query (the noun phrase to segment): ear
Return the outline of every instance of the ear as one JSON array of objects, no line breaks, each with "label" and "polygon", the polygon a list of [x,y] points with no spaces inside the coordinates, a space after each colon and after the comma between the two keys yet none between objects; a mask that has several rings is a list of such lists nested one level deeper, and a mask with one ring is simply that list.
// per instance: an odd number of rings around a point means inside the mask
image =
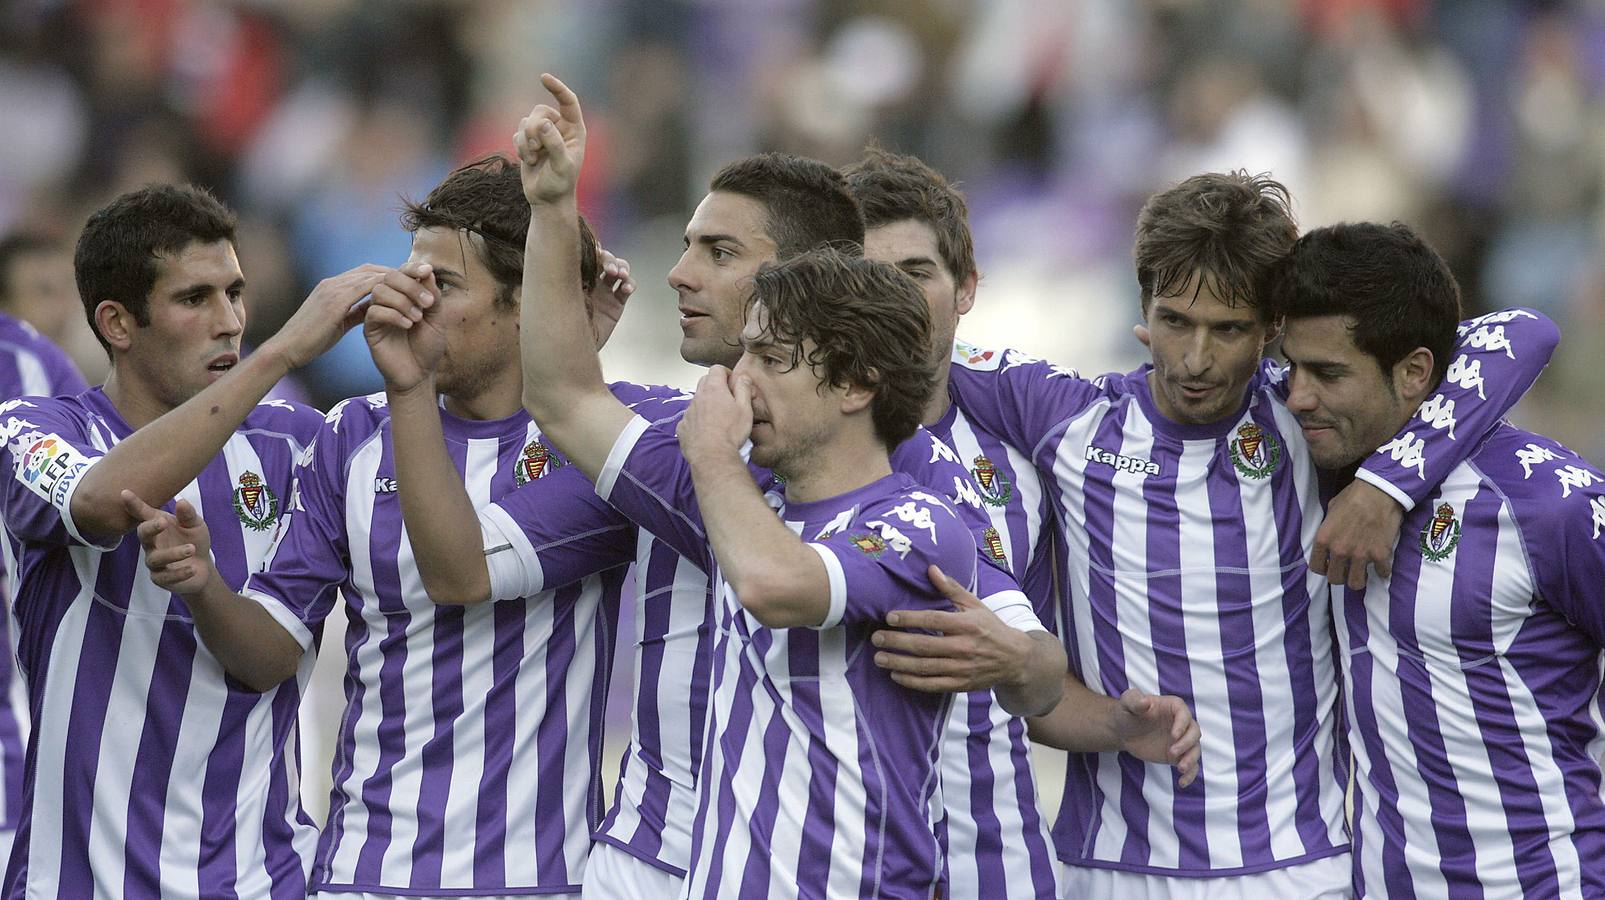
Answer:
[{"label": "ear", "polygon": [[119,351],[127,351],[132,343],[131,331],[139,327],[133,315],[121,302],[113,300],[103,300],[95,308],[94,321],[96,328],[112,349]]},{"label": "ear", "polygon": [[973,308],[978,282],[978,272],[972,272],[957,288],[955,302],[956,314],[961,317],[966,314]]},{"label": "ear", "polygon": [[1431,350],[1425,347],[1418,347],[1405,355],[1393,368],[1392,374],[1395,391],[1400,397],[1417,398],[1424,398],[1431,388],[1435,359]]},{"label": "ear", "polygon": [[[850,384],[840,391],[840,409],[845,414],[853,414],[867,409],[871,404],[878,390],[874,387],[854,384]],[[867,373],[871,379],[878,380],[879,376],[877,370],[870,368]]]}]

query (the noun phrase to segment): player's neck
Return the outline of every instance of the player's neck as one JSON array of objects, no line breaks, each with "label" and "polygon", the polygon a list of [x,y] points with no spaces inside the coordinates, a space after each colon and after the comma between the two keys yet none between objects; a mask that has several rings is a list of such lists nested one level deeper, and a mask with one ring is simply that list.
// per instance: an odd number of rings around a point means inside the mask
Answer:
[{"label": "player's neck", "polygon": [[113,366],[107,376],[103,386],[103,393],[125,422],[136,431],[170,411],[173,407],[162,401],[140,379],[123,376],[117,367]]},{"label": "player's neck", "polygon": [[794,502],[812,502],[838,496],[865,486],[891,474],[888,450],[871,432],[854,429],[851,433],[839,433],[822,445],[812,449],[795,471],[783,473],[786,480],[785,493],[788,500]]},{"label": "player's neck", "polygon": [[522,409],[521,383],[515,380],[512,384],[497,383],[471,395],[457,394],[442,394],[445,411],[459,418],[474,421],[491,421],[510,417]]},{"label": "player's neck", "polygon": [[948,392],[948,386],[951,367],[945,360],[937,368],[936,382],[932,396],[925,409],[922,419],[921,424],[928,427],[940,421],[946,414],[952,404]]}]

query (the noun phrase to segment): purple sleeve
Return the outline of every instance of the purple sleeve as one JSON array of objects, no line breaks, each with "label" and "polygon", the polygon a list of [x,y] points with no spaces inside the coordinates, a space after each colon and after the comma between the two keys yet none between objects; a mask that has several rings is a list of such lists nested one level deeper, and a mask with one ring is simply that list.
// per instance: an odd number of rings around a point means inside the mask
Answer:
[{"label": "purple sleeve", "polygon": [[1523,434],[1524,443],[1490,449],[1479,455],[1479,464],[1489,452],[1497,452],[1502,466],[1509,466],[1502,484],[1520,527],[1539,596],[1592,638],[1601,648],[1605,648],[1605,476],[1587,461],[1559,443],[1535,435]]},{"label": "purple sleeve", "polygon": [[635,526],[627,517],[598,496],[592,484],[576,466],[562,466],[512,491],[479,512],[488,568],[492,574],[492,600],[530,596],[635,560]]},{"label": "purple sleeve", "polygon": [[85,424],[61,402],[40,398],[10,400],[0,405],[0,434],[4,437],[3,460],[4,491],[0,498],[0,514],[8,530],[20,540],[57,545],[79,544],[109,549],[118,545],[124,536],[116,534],[101,544],[80,535],[70,514],[72,495],[91,466],[99,462],[104,454],[92,445]]},{"label": "purple sleeve", "polygon": [[55,351],[48,357],[47,366],[53,396],[74,396],[87,390],[88,386],[78,369],[67,355],[52,344],[51,349]]},{"label": "purple sleeve", "polygon": [[1429,495],[1443,478],[1468,457],[1481,438],[1490,432],[1534,383],[1551,358],[1560,338],[1556,324],[1539,312],[1519,308],[1499,311],[1464,321],[1444,380],[1405,426],[1366,460],[1356,476],[1389,494],[1407,510]]},{"label": "purple sleeve", "polygon": [[638,525],[707,572],[712,572],[712,556],[694,492],[690,467],[680,450],[673,420],[653,425],[638,415],[620,434],[595,484],[595,492]]},{"label": "purple sleeve", "polygon": [[[337,411],[306,449],[296,465],[287,516],[283,517],[263,569],[251,575],[241,592],[259,603],[306,648],[312,647],[315,632],[339,600],[338,586],[346,580],[349,570],[348,538],[345,525],[344,450]],[[347,417],[344,426],[349,434],[357,423]]]},{"label": "purple sleeve", "polygon": [[888,612],[898,609],[951,609],[950,603],[931,585],[926,571],[932,563],[973,592],[976,588],[977,557],[969,529],[942,499],[919,489],[866,508],[848,527],[828,537],[809,543],[825,563],[831,587],[831,606],[821,629],[840,625],[883,625]]},{"label": "purple sleeve", "polygon": [[948,445],[928,430],[921,428],[896,448],[890,457],[893,471],[908,475],[921,486],[942,496],[954,510],[973,536],[979,560],[976,593],[983,600],[1005,592],[1020,593],[1019,582],[1009,571],[1007,556],[999,534],[981,505],[979,490],[970,471]]},{"label": "purple sleeve", "polygon": [[1006,442],[1034,455],[1040,443],[1060,424],[1085,409],[1103,394],[1097,384],[1082,378],[1073,370],[1039,360],[1013,350],[985,350],[958,342],[952,359],[949,388],[969,419]]}]

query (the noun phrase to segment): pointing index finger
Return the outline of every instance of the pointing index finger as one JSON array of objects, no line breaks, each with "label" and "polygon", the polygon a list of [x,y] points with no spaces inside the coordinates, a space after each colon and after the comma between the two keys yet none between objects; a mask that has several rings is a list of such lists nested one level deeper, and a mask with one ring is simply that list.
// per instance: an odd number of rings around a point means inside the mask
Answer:
[{"label": "pointing index finger", "polygon": [[546,73],[542,75],[542,83],[551,94],[558,104],[562,117],[566,120],[583,126],[583,121],[580,104],[576,94],[563,82],[554,75]]}]

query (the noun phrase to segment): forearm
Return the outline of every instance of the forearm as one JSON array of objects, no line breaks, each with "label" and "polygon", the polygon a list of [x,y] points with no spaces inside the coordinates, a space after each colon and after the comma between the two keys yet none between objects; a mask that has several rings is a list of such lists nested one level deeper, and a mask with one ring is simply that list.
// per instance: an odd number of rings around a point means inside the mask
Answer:
[{"label": "forearm", "polygon": [[434,602],[441,604],[465,604],[482,602],[490,597],[489,573],[481,544],[477,514],[446,451],[433,378],[429,378],[408,391],[387,390],[398,492],[407,534],[424,588]]},{"label": "forearm", "polygon": [[533,204],[526,245],[520,333],[525,406],[542,426],[559,421],[570,410],[572,396],[579,392],[606,390],[593,334],[586,315],[580,281],[579,237],[576,204],[572,193],[561,201]]},{"label": "forearm", "polygon": [[767,627],[816,626],[824,621],[830,609],[830,582],[821,558],[788,529],[762,497],[745,464],[734,452],[713,458],[691,460],[692,477],[711,549],[726,581],[731,585],[744,608]]},{"label": "forearm", "polygon": [[1023,716],[1049,714],[1061,700],[1067,678],[1067,657],[1059,640],[1046,631],[1016,632],[1020,637],[1021,659],[1018,676],[994,687],[994,693],[1000,705],[1012,715]]},{"label": "forearm", "polygon": [[1029,735],[1034,742],[1072,752],[1110,752],[1124,749],[1120,735],[1114,725],[1119,703],[1116,699],[1089,689],[1072,673],[1065,672],[1062,680],[1063,696],[1048,713],[1028,719]]},{"label": "forearm", "polygon": [[254,690],[265,693],[296,674],[303,651],[296,639],[256,602],[229,589],[215,574],[203,591],[183,598],[190,610],[200,639],[231,675]]},{"label": "forearm", "polygon": [[101,461],[87,472],[73,495],[71,513],[82,534],[105,536],[124,533],[138,524],[124,509],[120,494],[126,488],[157,507],[169,501],[216,457],[243,420],[289,369],[281,355],[266,346],[242,360],[233,370],[189,400],[141,428],[109,450]]}]

